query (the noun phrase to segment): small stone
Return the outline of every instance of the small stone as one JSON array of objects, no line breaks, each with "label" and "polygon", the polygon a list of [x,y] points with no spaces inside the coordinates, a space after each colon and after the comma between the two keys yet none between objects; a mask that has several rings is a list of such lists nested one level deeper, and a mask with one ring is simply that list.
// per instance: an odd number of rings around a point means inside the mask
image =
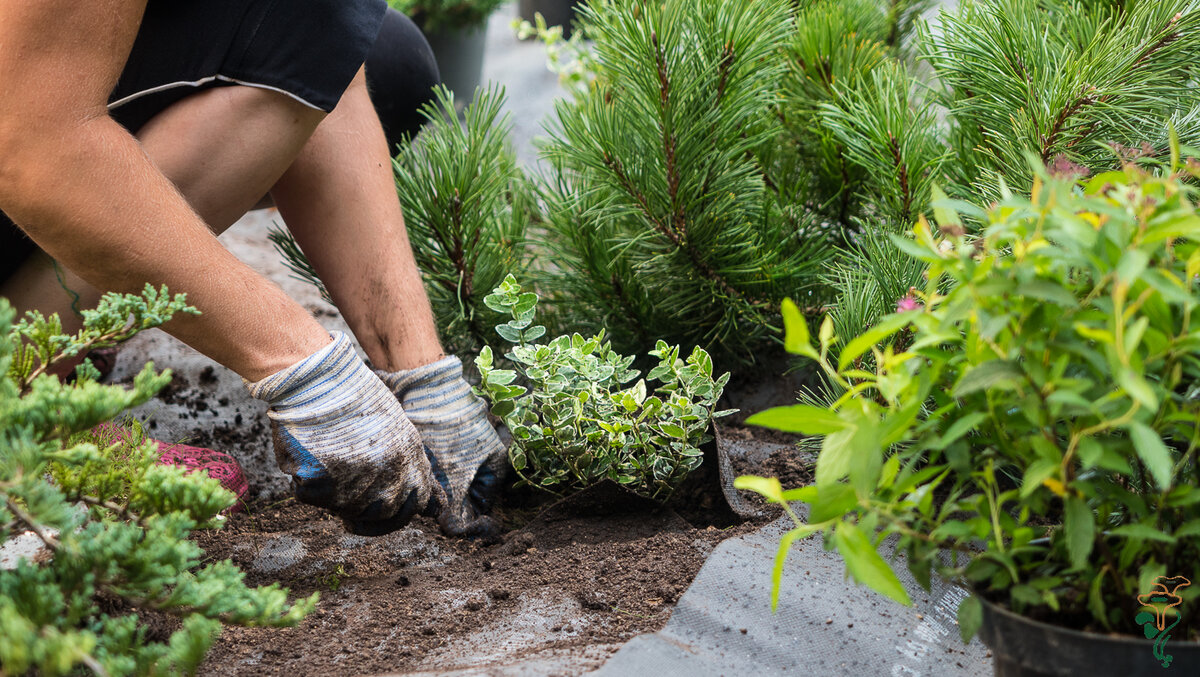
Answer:
[{"label": "small stone", "polygon": [[832,624],[833,620],[832,618],[828,618],[827,620],[826,618],[825,624],[828,625]]},{"label": "small stone", "polygon": [[396,579],[396,584],[401,587],[408,587],[411,583],[410,579],[406,576],[402,575]]}]

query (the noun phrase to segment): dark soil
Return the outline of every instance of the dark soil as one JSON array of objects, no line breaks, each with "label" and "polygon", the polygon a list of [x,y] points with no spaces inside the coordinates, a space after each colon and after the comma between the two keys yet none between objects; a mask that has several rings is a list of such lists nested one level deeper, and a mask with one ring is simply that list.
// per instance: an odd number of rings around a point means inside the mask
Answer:
[{"label": "dark soil", "polygon": [[[372,674],[504,665],[529,660],[549,660],[555,674],[578,674],[599,666],[628,638],[659,630],[713,548],[724,539],[756,529],[765,518],[722,528],[689,514],[691,524],[670,509],[601,515],[538,510],[545,506],[527,492],[510,492],[496,509],[507,530],[501,542],[491,545],[443,537],[432,520],[421,518],[404,531],[374,540],[346,535],[339,521],[319,510],[289,500],[271,505],[252,502],[246,512],[233,516],[223,531],[198,533],[197,540],[212,560],[231,559],[246,571],[249,584],[281,583],[298,596],[321,592],[318,608],[299,627],[290,629],[227,628],[209,655],[202,674]],[[808,477],[806,468],[778,452],[757,465],[740,464],[739,472],[782,475],[786,487]]]}]

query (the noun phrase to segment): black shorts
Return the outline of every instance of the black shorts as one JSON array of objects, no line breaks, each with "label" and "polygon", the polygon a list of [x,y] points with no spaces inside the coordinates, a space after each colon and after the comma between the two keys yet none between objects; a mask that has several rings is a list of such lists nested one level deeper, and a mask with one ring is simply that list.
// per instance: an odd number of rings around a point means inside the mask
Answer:
[{"label": "black shorts", "polygon": [[[378,34],[387,8],[386,0],[149,0],[127,64],[109,100],[111,117],[135,134],[146,122],[171,105],[202,89],[237,84],[275,90],[315,109],[331,112],[364,61]],[[8,277],[37,247],[0,213],[0,281]]]},{"label": "black shorts", "polygon": [[362,63],[378,34],[387,6],[385,0],[149,0],[130,58],[110,98],[110,114],[134,134],[148,120],[172,104],[201,89],[236,83],[278,91],[313,108],[331,112]]}]

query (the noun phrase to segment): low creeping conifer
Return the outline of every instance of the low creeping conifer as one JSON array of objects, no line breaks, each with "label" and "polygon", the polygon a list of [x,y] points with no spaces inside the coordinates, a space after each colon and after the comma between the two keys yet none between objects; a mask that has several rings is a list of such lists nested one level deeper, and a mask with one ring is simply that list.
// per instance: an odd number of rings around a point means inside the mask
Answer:
[{"label": "low creeping conifer", "polygon": [[[83,312],[84,330],[65,336],[58,318],[31,313],[14,325],[14,310],[0,298],[0,544],[20,535],[40,541],[42,554],[0,572],[0,674],[66,675],[83,669],[98,675],[193,674],[224,623],[283,626],[296,624],[315,606],[315,596],[289,605],[287,591],[276,586],[248,588],[241,573],[229,560],[201,566],[202,550],[187,537],[195,529],[221,526],[221,512],[236,499],[215,480],[159,463],[155,446],[137,433],[115,441],[90,429],[149,399],[170,380],[169,372],[156,373],[150,364],[137,375],[130,389],[96,383],[96,370],[85,360],[71,385],[45,373],[48,368],[70,357],[124,340],[143,329],[163,324],[178,312],[197,312],[180,296],[147,287],[141,296],[108,294],[95,310]],[[163,613],[180,619],[178,627],[165,641],[152,636],[144,620],[147,613]]]}]

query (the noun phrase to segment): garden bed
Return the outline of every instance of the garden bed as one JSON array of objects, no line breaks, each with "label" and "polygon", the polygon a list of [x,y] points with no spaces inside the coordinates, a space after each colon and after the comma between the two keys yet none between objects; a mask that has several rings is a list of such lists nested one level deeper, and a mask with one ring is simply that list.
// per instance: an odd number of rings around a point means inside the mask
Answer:
[{"label": "garden bed", "polygon": [[[336,518],[291,500],[251,503],[248,510],[233,517],[224,530],[196,536],[212,559],[230,558],[244,569],[251,584],[281,583],[299,595],[321,592],[318,609],[295,629],[226,628],[202,670],[206,674],[325,674],[337,670],[353,674],[400,673],[521,666],[536,673],[578,674],[599,666],[629,638],[660,629],[712,549],[723,540],[757,529],[770,514],[731,526],[714,511],[688,511],[690,522],[671,509],[582,515],[558,508],[539,512],[538,500],[527,494],[511,491],[498,508],[506,529],[499,543],[487,544],[443,537],[432,520],[422,518],[402,531],[376,540],[347,535]],[[804,473],[790,446],[765,441],[737,464],[742,472],[786,467]],[[755,431],[731,428],[730,438],[753,443]]]}]

